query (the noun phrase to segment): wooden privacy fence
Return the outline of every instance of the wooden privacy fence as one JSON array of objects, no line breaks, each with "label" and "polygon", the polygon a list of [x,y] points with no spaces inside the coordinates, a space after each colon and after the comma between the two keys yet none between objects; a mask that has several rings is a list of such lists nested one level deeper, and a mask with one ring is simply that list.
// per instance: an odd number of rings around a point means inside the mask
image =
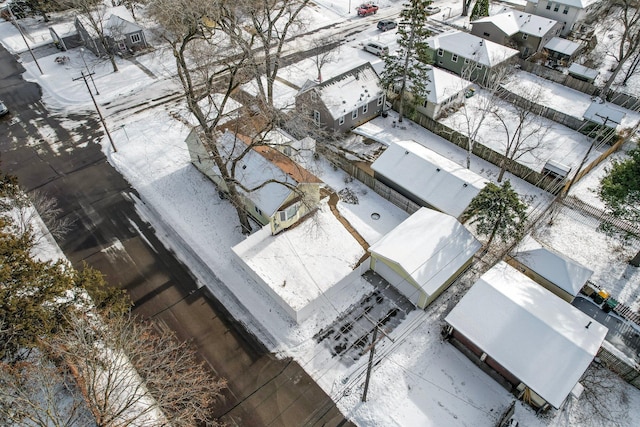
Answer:
[{"label": "wooden privacy fence", "polygon": [[[518,59],[518,63],[521,69],[546,79],[563,85],[591,96],[598,95],[601,89],[591,83],[574,78],[569,75],[533,62],[527,61],[522,59]],[[627,94],[610,90],[606,97],[608,101],[624,108],[636,111],[640,108],[640,99],[634,96]]]},{"label": "wooden privacy fence", "polygon": [[629,362],[618,357],[604,347],[601,347],[598,352],[597,356],[605,367],[614,372],[630,384],[639,389],[640,389],[640,367],[636,364],[631,365]]}]

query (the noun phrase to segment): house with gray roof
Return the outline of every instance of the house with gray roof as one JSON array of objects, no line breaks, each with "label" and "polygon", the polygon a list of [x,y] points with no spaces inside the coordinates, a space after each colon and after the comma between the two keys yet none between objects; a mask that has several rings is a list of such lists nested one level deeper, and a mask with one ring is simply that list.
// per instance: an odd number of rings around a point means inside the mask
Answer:
[{"label": "house with gray roof", "polygon": [[500,13],[479,19],[471,22],[472,28],[471,33],[478,36],[505,46],[516,47],[520,52],[522,57],[526,58],[542,50],[545,44],[560,34],[562,24],[552,19],[518,11],[509,10],[505,8]]},{"label": "house with gray roof", "polygon": [[386,98],[378,75],[369,62],[368,62],[321,83],[309,80],[305,83],[296,95],[296,106],[298,110],[308,115],[318,127],[337,132],[346,132],[378,116],[383,110]]},{"label": "house with gray roof", "polygon": [[509,64],[518,55],[519,51],[465,32],[458,31],[441,34],[427,39],[428,50],[434,65],[452,72],[466,79],[482,83],[489,76],[491,71],[497,67]]}]

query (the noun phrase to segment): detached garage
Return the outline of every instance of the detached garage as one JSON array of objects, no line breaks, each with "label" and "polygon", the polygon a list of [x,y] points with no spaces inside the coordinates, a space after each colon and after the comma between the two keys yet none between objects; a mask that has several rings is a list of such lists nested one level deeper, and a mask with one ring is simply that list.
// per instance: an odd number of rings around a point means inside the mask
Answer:
[{"label": "detached garage", "polygon": [[370,268],[394,286],[416,306],[423,309],[436,299],[471,262],[474,254],[480,249],[481,245],[465,227],[452,216],[423,207],[412,215],[368,249],[371,254]]}]

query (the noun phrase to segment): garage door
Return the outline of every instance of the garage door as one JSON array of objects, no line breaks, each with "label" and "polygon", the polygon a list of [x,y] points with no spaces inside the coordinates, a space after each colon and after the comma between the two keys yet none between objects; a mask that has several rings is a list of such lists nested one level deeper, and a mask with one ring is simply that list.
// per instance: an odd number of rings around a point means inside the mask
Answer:
[{"label": "garage door", "polygon": [[381,276],[391,284],[402,294],[410,300],[416,307],[423,292],[414,287],[414,286],[406,281],[386,264],[380,260],[376,260],[374,271]]}]

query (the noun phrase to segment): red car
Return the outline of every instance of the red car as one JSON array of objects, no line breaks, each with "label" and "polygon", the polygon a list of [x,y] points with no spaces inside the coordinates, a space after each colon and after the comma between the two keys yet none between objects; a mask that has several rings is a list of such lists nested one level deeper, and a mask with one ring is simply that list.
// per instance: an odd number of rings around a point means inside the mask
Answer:
[{"label": "red car", "polygon": [[376,14],[379,8],[379,7],[373,4],[362,4],[356,9],[357,11],[357,15],[360,16],[366,16],[372,14]]}]

